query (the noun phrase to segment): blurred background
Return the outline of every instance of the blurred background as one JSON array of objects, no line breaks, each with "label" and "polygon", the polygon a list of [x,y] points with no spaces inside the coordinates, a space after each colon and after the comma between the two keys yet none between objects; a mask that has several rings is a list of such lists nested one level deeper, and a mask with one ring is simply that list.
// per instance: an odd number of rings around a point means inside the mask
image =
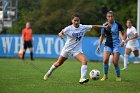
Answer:
[{"label": "blurred background", "polygon": [[[137,0],[90,0],[69,0],[71,1],[63,0],[1,0],[1,2],[8,2],[7,7],[8,7],[7,10],[10,11],[9,16],[3,16],[6,17],[11,17],[12,23],[7,19],[9,22],[9,24],[7,25],[8,29],[4,27],[2,33],[5,34],[21,34],[21,31],[27,21],[30,21],[32,25],[33,33],[36,34],[56,34],[63,28],[68,25],[69,25],[71,19],[71,15],[78,12],[80,14],[81,18],[81,23],[84,24],[103,24],[106,20],[106,12],[110,10],[114,11],[115,15],[115,19],[121,23],[124,27],[125,29],[125,20],[129,18],[133,20],[134,26],[136,26],[137,20]],[[98,31],[100,30],[96,28],[94,33],[90,32],[85,35],[87,36],[99,36],[100,34]],[[4,4],[4,3],[0,5],[6,6]],[[6,10],[3,6],[4,10],[3,8],[4,12]]]},{"label": "blurred background", "polygon": [[[64,45],[65,41],[66,40],[61,40],[57,35],[61,30],[62,29],[70,24],[71,20],[71,16],[75,13],[79,13],[80,14],[81,24],[93,25],[98,24],[102,25],[106,20],[106,13],[110,10],[114,12],[115,16],[115,20],[122,24],[126,31],[126,27],[125,23],[127,19],[131,19],[132,20],[135,27],[139,26],[138,33],[140,30],[139,21],[140,19],[138,15],[140,14],[140,7],[138,7],[138,1],[140,5],[140,0],[86,0],[69,0],[71,1],[65,0],[0,0],[0,33],[1,31],[0,40],[0,57],[18,57],[18,53],[21,48],[23,47],[21,37],[22,30],[25,26],[25,22],[29,21],[31,22],[31,26],[33,30],[34,48],[34,56],[37,57],[57,58],[58,57],[60,52]],[[86,36],[83,40],[83,50],[88,59],[93,60],[102,60],[103,47],[102,45],[101,52],[97,54],[96,50],[99,40],[100,33],[100,29],[92,29],[95,31],[86,32]],[[121,52],[123,56],[124,50],[124,46],[121,51]],[[27,50],[27,57],[29,56],[29,52]],[[139,8],[139,13],[138,11]],[[91,47],[86,47],[89,46]],[[93,51],[88,51],[91,50]],[[133,58],[133,53],[132,56]]]}]

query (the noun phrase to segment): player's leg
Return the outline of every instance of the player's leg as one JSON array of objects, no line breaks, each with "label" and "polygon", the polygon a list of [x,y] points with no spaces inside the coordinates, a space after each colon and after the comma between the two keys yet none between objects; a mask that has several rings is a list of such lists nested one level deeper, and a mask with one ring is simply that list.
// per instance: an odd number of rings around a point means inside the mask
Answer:
[{"label": "player's leg", "polygon": [[33,48],[32,41],[29,41],[28,44],[28,46],[30,50],[30,59],[33,60]]},{"label": "player's leg", "polygon": [[60,55],[56,62],[55,62],[44,76],[44,80],[47,80],[48,76],[49,78],[50,76],[54,70],[64,63],[66,59],[67,60],[68,59]]},{"label": "player's leg", "polygon": [[82,84],[85,83],[89,81],[89,79],[86,79],[87,67],[87,60],[83,53],[80,53],[76,55],[75,58],[82,63],[81,70],[81,77],[79,81],[81,85]]},{"label": "player's leg", "polygon": [[27,42],[24,41],[23,48],[23,54],[22,59],[24,59],[25,54],[27,47]]},{"label": "player's leg", "polygon": [[105,80],[108,79],[108,67],[109,69],[108,61],[111,54],[110,52],[106,51],[105,51],[103,55],[103,59],[104,57],[103,62],[104,75],[102,79],[100,80],[103,81]]},{"label": "player's leg", "polygon": [[135,59],[134,64],[138,64],[140,59],[139,52],[139,50],[137,49],[133,51],[134,55],[135,55]]},{"label": "player's leg", "polygon": [[116,72],[116,81],[121,81],[120,74],[120,67],[118,62],[120,55],[120,53],[118,52],[114,52],[113,55],[113,61]]},{"label": "player's leg", "polygon": [[113,62],[113,55],[111,54],[109,58],[109,65],[110,67]]},{"label": "player's leg", "polygon": [[126,48],[125,50],[124,59],[124,68],[120,70],[126,70],[128,66],[128,62],[130,62],[128,60],[130,52],[131,54],[131,49],[130,48]]}]

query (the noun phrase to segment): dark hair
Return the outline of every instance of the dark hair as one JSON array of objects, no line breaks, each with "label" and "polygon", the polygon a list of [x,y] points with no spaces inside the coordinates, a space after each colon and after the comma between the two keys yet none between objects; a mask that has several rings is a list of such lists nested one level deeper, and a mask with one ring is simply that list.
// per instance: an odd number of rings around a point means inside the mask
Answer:
[{"label": "dark hair", "polygon": [[80,15],[79,17],[79,13],[76,13],[72,15],[71,19],[75,18],[73,17],[78,17],[79,19]]},{"label": "dark hair", "polygon": [[126,19],[128,20],[125,22],[130,21],[132,23],[134,22],[130,19]]},{"label": "dark hair", "polygon": [[[76,13],[71,16],[71,20],[75,17],[79,17],[77,18],[81,17],[79,15],[79,13]],[[69,26],[70,25],[72,25],[72,22],[70,22]]]},{"label": "dark hair", "polygon": [[108,11],[106,15],[107,17],[107,14],[112,14],[114,17],[114,15],[113,11]]}]

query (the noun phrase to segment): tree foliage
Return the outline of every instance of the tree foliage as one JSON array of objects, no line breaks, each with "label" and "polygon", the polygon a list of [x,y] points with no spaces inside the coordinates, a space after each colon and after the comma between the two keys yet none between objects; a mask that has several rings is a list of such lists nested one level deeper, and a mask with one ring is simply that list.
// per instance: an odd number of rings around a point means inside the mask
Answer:
[{"label": "tree foliage", "polygon": [[[134,21],[134,25],[136,25],[137,13],[137,0],[69,0],[71,1],[65,0],[19,0],[18,14],[18,18],[17,22],[13,25],[13,27],[7,30],[7,33],[15,34],[19,34],[27,21],[30,21],[32,25],[34,35],[35,34],[57,34],[57,33],[71,22],[71,15],[78,12],[80,15],[81,23],[84,24],[103,24],[106,20],[106,12],[109,10],[111,10],[115,12],[115,17],[117,21],[118,21],[125,26],[125,23],[126,19],[130,18],[131,19]],[[93,33],[92,31],[87,33],[87,36],[99,36],[99,33],[100,35],[99,29],[95,29],[95,30]]]}]

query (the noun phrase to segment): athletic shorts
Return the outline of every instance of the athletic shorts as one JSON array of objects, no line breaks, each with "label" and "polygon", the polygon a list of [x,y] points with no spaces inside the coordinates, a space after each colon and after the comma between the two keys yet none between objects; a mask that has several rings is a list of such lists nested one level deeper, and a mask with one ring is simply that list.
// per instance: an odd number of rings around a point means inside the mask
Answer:
[{"label": "athletic shorts", "polygon": [[32,41],[24,41],[24,49],[31,48],[32,48]]},{"label": "athletic shorts", "polygon": [[108,52],[113,53],[117,52],[120,53],[120,46],[116,46],[112,48],[108,47],[109,46],[104,46],[104,53],[105,51]]},{"label": "athletic shorts", "polygon": [[69,56],[74,56],[74,57],[79,54],[84,52],[80,51],[63,51],[65,50],[61,51],[60,55],[66,58],[71,57]]},{"label": "athletic shorts", "polygon": [[126,47],[127,48],[131,49],[132,51],[139,50],[139,46],[134,46],[127,44]]}]

